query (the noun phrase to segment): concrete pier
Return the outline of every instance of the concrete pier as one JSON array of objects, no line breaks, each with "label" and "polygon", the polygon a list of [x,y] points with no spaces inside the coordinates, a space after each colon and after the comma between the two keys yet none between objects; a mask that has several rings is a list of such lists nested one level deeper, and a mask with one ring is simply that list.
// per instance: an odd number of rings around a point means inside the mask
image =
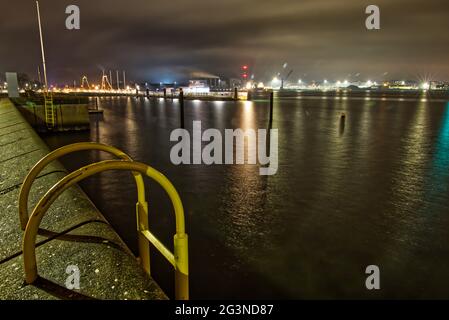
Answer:
[{"label": "concrete pier", "polygon": [[[18,200],[21,184],[25,176],[35,163],[49,152],[48,148],[12,103],[7,99],[1,99],[0,104],[0,299],[36,299],[45,299],[168,299],[155,282],[145,274],[128,248],[79,187],[69,189],[56,201],[44,218],[41,228],[57,233],[53,238],[38,236],[37,263],[40,279],[34,285],[25,285],[22,257],[22,240],[23,232],[20,227],[18,212]],[[47,167],[34,183],[30,195],[30,211],[39,199],[67,172],[59,163],[55,162]],[[67,266],[77,266],[80,272],[80,290],[70,290],[66,288],[66,281],[71,273],[66,273]],[[129,212],[130,220],[135,217],[135,212]]]},{"label": "concrete pier", "polygon": [[[55,109],[56,123],[53,131],[59,132],[68,131],[76,131],[89,130],[90,128],[89,110],[87,104],[58,104],[54,104]],[[30,105],[22,105],[18,107],[24,117],[33,128],[39,132],[48,132],[45,120],[45,110],[43,105],[36,105],[32,104]]]}]

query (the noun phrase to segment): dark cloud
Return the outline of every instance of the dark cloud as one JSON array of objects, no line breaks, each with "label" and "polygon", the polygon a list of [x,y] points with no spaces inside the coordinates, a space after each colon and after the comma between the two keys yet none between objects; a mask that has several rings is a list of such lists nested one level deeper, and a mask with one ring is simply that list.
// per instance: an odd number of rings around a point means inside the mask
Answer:
[{"label": "dark cloud", "polygon": [[[49,74],[51,81],[70,82],[84,74],[91,78],[99,78],[102,66],[107,70],[126,69],[130,78],[137,80],[179,80],[188,76],[190,71],[201,70],[226,76],[237,74],[240,64],[249,63],[257,77],[269,79],[280,70],[286,60],[294,71],[293,77],[303,77],[305,73],[309,79],[336,78],[358,73],[364,78],[380,78],[385,71],[392,77],[415,78],[430,75],[435,78],[449,78],[447,53],[449,48],[449,2],[439,0],[378,0],[373,2],[381,8],[381,31],[367,31],[364,26],[366,6],[373,3],[361,0],[306,0],[228,0],[222,1],[200,0],[174,0],[162,2],[143,0],[94,0],[60,1],[40,0],[43,17]],[[0,22],[0,72],[15,70],[35,74],[40,57],[34,0],[19,0],[13,1],[0,0],[1,17]],[[76,4],[81,8],[81,31],[69,31],[65,29],[65,6]]]}]

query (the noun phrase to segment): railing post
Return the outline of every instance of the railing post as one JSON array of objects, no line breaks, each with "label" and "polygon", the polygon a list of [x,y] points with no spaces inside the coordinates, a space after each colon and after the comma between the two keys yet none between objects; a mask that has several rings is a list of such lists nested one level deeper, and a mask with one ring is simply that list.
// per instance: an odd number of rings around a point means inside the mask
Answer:
[{"label": "railing post", "polygon": [[175,268],[175,300],[189,300],[189,285],[188,250],[188,238],[187,234],[178,235],[178,234],[174,236],[174,246]]},{"label": "railing post", "polygon": [[139,257],[140,263],[142,267],[149,276],[151,276],[150,251],[150,244],[141,231],[149,229],[148,218],[148,206],[147,202],[142,203],[138,202],[136,205],[137,223],[138,239],[139,253]]}]

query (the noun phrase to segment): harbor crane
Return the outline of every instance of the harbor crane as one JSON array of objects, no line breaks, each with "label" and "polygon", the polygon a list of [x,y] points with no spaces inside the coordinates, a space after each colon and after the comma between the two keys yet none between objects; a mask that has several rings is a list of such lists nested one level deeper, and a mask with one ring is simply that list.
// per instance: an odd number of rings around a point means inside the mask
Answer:
[{"label": "harbor crane", "polygon": [[90,89],[90,86],[88,81],[87,76],[83,76],[81,80],[81,86],[80,86],[83,90],[85,87],[84,88],[85,83],[87,85],[87,89]]},{"label": "harbor crane", "polygon": [[291,75],[293,72],[293,70],[290,70],[288,74],[284,77],[281,80],[281,85],[280,89],[283,90],[284,88],[284,82],[288,80],[288,79]]},{"label": "harbor crane", "polygon": [[107,75],[106,76],[104,72],[103,73],[101,86],[101,90],[113,90],[111,83],[110,84],[109,79]]}]

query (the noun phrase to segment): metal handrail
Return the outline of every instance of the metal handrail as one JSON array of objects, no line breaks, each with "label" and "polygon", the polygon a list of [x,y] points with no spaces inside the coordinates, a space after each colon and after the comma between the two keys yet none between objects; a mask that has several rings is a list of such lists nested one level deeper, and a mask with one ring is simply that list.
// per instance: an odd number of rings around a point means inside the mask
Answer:
[{"label": "metal handrail", "polygon": [[[34,182],[37,177],[47,165],[65,155],[75,152],[93,150],[103,151],[114,155],[124,160],[133,161],[132,158],[122,151],[114,147],[103,144],[92,142],[83,142],[68,145],[57,149],[51,152],[41,159],[29,172],[22,184],[19,197],[19,213],[20,223],[22,230],[25,230],[28,220],[28,205],[29,193]],[[142,176],[140,173],[133,173],[135,179],[138,192],[138,200],[141,204],[146,203],[145,196],[145,188]]]},{"label": "metal handrail", "polygon": [[[19,198],[19,217],[22,230],[25,230],[28,220],[28,203],[29,193],[34,181],[42,170],[50,163],[63,156],[74,152],[92,150],[103,151],[114,155],[124,160],[133,161],[132,158],[122,151],[114,147],[103,144],[92,142],[82,142],[64,146],[51,152],[39,161],[30,171],[26,177],[21,187]],[[137,221],[148,228],[148,205],[145,196],[145,187],[143,178],[140,173],[132,172],[135,179],[138,196],[138,201],[136,205],[136,211]],[[150,261],[150,248],[145,236],[139,234],[138,237],[140,263],[147,274],[151,276]]]},{"label": "metal handrail", "polygon": [[[188,239],[185,229],[184,210],[178,193],[169,180],[162,174],[156,170],[142,163],[134,162],[125,154],[119,150],[109,146],[93,143],[82,143],[67,146],[54,151],[45,157],[30,171],[22,187],[19,204],[21,220],[26,217],[26,225],[23,243],[24,266],[27,283],[33,283],[37,278],[37,269],[35,251],[35,243],[40,223],[50,206],[64,190],[84,179],[97,173],[109,170],[119,170],[132,171],[135,178],[139,195],[139,201],[136,206],[137,220],[139,235],[139,251],[141,265],[150,276],[150,263],[149,242],[155,246],[159,251],[175,268],[175,298],[179,300],[189,300],[188,261]],[[104,161],[89,165],[79,169],[66,176],[53,186],[36,205],[28,220],[27,205],[29,191],[34,180],[39,172],[50,162],[63,155],[71,152],[90,149],[106,151],[125,159],[121,161]],[[160,184],[170,197],[175,211],[176,221],[176,233],[174,237],[174,255],[148,230],[148,205],[145,199],[145,190],[143,180],[143,173]]]}]

